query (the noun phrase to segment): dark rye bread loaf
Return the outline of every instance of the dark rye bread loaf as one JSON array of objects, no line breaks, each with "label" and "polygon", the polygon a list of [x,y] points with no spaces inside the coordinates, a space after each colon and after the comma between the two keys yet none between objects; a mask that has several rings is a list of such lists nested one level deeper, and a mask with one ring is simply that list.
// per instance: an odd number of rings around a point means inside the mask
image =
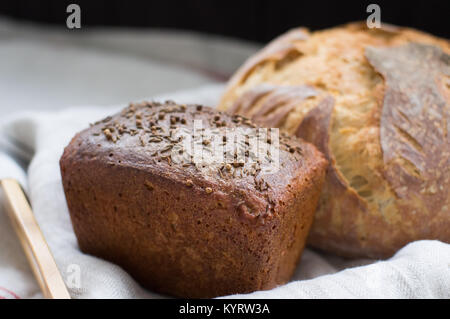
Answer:
[{"label": "dark rye bread loaf", "polygon": [[[214,130],[212,137],[226,144],[229,131],[236,128],[251,129],[256,125],[241,116],[231,116],[200,105],[178,105],[169,101],[163,104],[146,102],[131,105],[120,113],[96,123],[75,136],[65,150],[60,162],[64,189],[73,225],[81,250],[119,264],[143,285],[156,291],[182,297],[210,297],[272,288],[289,280],[301,255],[321,190],[327,164],[321,153],[312,145],[297,139],[280,136],[279,145],[275,146],[279,153],[279,171],[265,172],[262,160],[248,161],[250,142],[244,142],[245,161],[238,160],[234,154],[227,153],[224,161],[207,163],[195,161],[191,157],[201,151],[207,155],[212,144],[208,136],[201,136],[206,129]],[[183,147],[183,137],[178,136],[179,131],[192,132],[195,120],[201,120],[200,137],[193,134],[193,143],[198,147],[193,154]],[[268,137],[262,142],[268,147],[277,144]],[[275,160],[266,155],[266,164]]]}]

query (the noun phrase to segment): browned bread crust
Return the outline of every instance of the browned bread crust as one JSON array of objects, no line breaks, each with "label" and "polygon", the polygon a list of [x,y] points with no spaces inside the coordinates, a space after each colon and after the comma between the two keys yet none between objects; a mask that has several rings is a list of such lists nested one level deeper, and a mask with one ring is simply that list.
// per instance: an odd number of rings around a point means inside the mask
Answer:
[{"label": "browned bread crust", "polygon": [[450,45],[448,40],[438,38],[416,30],[386,25],[381,29],[367,29],[364,23],[354,23],[310,34],[306,29],[295,29],[276,39],[254,57],[249,59],[231,79],[218,108],[250,117],[262,125],[279,127],[316,145],[326,156],[330,164],[322,196],[309,239],[312,246],[345,256],[383,258],[391,255],[408,242],[423,239],[438,239],[450,243],[450,139],[449,135],[450,111]]},{"label": "browned bread crust", "polygon": [[[210,108],[192,105],[178,105],[168,102],[133,104],[122,112],[97,123],[76,135],[66,148],[60,162],[64,189],[75,233],[82,251],[113,261],[128,271],[143,285],[156,291],[182,297],[211,297],[272,288],[289,280],[302,252],[320,194],[327,164],[322,154],[310,144],[283,136],[280,140],[280,170],[273,174],[266,174],[250,163],[226,165],[222,162],[204,166],[191,163],[179,163],[173,158],[169,149],[176,149],[180,143],[173,135],[176,130],[192,128],[194,119],[201,120],[205,128],[218,129],[219,140],[224,137],[225,128],[254,128],[252,122],[239,116],[232,117]],[[209,146],[203,141],[201,147],[203,151]]]}]

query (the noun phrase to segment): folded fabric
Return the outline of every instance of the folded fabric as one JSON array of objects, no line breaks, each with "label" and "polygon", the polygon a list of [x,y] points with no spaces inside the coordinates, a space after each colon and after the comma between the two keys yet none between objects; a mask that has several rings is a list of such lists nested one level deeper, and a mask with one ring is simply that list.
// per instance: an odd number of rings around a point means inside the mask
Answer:
[{"label": "folded fabric", "polygon": [[[59,159],[63,150],[75,133],[83,129],[93,122],[119,110],[122,106],[104,107],[79,107],[56,112],[30,112],[17,114],[0,122],[0,136],[28,149],[32,160],[26,173],[17,162],[13,151],[0,154],[0,178],[9,177],[17,178],[26,188],[37,220],[73,297],[78,298],[157,298],[164,297],[141,287],[121,268],[111,263],[83,253],[79,250],[70,220],[62,187],[59,166]],[[242,295],[228,296],[243,298],[450,298],[450,245],[435,241],[419,241],[406,246],[390,259],[385,261],[361,260],[348,260],[307,249],[291,282],[271,290]],[[42,296],[4,211],[0,208],[0,298],[37,298]],[[155,97],[156,100],[172,99],[182,103],[200,103],[215,106],[223,86],[216,85]]]}]

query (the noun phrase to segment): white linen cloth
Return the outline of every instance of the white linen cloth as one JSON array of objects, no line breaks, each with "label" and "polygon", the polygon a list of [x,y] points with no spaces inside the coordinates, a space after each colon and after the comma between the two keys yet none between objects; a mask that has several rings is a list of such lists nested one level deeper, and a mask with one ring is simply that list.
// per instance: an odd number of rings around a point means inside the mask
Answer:
[{"label": "white linen cloth", "polygon": [[[224,86],[218,85],[208,86],[197,89],[192,88],[214,82],[218,75],[229,75],[249,55],[257,49],[255,45],[208,36],[185,33],[121,30],[116,31],[100,30],[72,33],[46,28],[20,24],[0,19],[0,177],[16,177],[26,189],[35,215],[66,282],[72,286],[73,265],[79,265],[81,286],[69,289],[73,298],[151,298],[160,296],[142,288],[117,265],[80,253],[71,225],[62,188],[58,162],[64,148],[74,134],[92,122],[116,111],[130,101],[135,101],[164,92],[190,89],[186,91],[155,97],[159,99],[170,98],[180,102],[195,102],[214,106]],[[406,246],[388,261],[376,262],[372,260],[347,260],[306,249],[291,283],[272,290],[237,296],[246,298],[450,298],[450,245],[435,241],[419,241]],[[0,204],[0,298],[43,298],[4,210]],[[28,156],[33,160],[26,170],[20,166],[17,157],[23,158]],[[122,104],[117,106],[99,107],[113,103]]]},{"label": "white linen cloth", "polygon": [[255,52],[261,45],[216,36],[187,32],[146,29],[118,29],[82,28],[80,32],[28,24],[20,24],[0,17],[0,115],[22,109],[57,109],[77,105],[92,105],[105,106],[141,99],[152,95],[186,89],[225,80],[247,57]]},{"label": "white linen cloth", "polygon": [[[17,178],[27,186],[29,197],[37,220],[50,247],[64,278],[68,280],[75,264],[80,270],[80,286],[69,289],[73,298],[142,298],[163,297],[140,287],[125,271],[116,265],[82,253],[78,248],[75,236],[72,229],[62,187],[58,161],[64,148],[76,132],[87,127],[89,123],[117,111],[121,106],[106,108],[75,108],[57,112],[29,112],[14,115],[3,123],[0,127],[4,133],[33,150],[33,158],[27,174],[9,157],[4,154],[0,156],[0,176],[5,177],[9,176]],[[253,298],[450,298],[450,245],[435,241],[419,241],[408,245],[387,261],[357,260],[347,260],[306,249],[291,283],[272,290],[230,297]],[[10,293],[2,292],[7,297],[13,293],[21,297],[41,297],[16,238],[11,229],[4,212],[0,210],[0,286]],[[223,87],[219,85],[184,92],[171,94],[156,99],[161,100],[170,98],[183,103],[195,102],[214,106]]]}]

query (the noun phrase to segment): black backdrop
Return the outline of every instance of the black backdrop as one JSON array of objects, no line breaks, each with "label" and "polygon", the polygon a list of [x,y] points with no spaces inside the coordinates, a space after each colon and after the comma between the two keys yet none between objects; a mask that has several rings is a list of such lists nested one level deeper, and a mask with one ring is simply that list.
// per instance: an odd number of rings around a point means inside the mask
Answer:
[{"label": "black backdrop", "polygon": [[49,0],[45,1],[27,0],[0,0],[0,14],[21,20],[31,20],[37,22],[54,24],[64,28],[67,15],[66,8],[69,3],[76,3],[80,5],[82,14],[82,30],[95,25],[107,26],[160,27],[175,29],[187,29],[241,38],[261,42],[265,42],[290,28],[297,26],[306,26],[313,30],[332,26],[350,21],[365,20],[369,14],[365,12],[368,4],[375,3],[380,5],[382,21],[421,29],[437,35],[449,38],[450,0],[402,1],[397,0],[385,1],[376,0],[368,1],[346,1],[300,0],[295,1],[275,0],[230,0],[226,1],[198,0],[185,1],[175,0],[143,1],[69,0]]}]

